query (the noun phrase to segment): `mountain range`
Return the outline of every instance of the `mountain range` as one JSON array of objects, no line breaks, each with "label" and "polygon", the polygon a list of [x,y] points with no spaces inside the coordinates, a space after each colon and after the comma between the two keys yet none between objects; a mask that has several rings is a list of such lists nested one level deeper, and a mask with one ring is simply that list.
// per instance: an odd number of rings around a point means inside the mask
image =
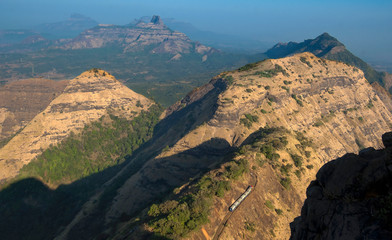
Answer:
[{"label": "mountain range", "polygon": [[[3,169],[15,169],[1,172],[3,180],[19,173],[19,182],[10,182],[0,194],[2,213],[9,220],[0,224],[5,229],[3,237],[26,235],[63,239],[76,238],[148,239],[154,236],[198,239],[202,237],[201,227],[211,236],[218,234],[224,238],[272,238],[276,236],[288,238],[290,221],[298,215],[304,199],[306,183],[310,183],[316,171],[322,164],[347,152],[356,152],[364,146],[381,147],[380,136],[391,127],[391,112],[383,101],[391,101],[389,97],[381,100],[360,69],[343,63],[322,59],[310,53],[301,53],[285,58],[268,60],[243,66],[237,70],[219,74],[207,84],[194,90],[163,113],[160,122],[156,125],[150,138],[131,151],[124,149],[125,155],[119,153],[110,155],[114,162],[101,165],[100,150],[88,151],[79,169],[67,165],[65,161],[77,158],[78,144],[94,142],[95,136],[116,137],[106,133],[116,125],[110,124],[114,117],[103,117],[110,112],[118,112],[123,119],[130,115],[136,118],[151,105],[151,101],[132,93],[124,94],[123,98],[113,98],[128,91],[109,74],[101,70],[91,70],[70,81],[62,94],[56,98],[1,150],[3,158],[7,151],[20,149],[19,142],[32,147],[20,159],[2,160]],[[17,231],[9,225],[30,220],[21,220],[7,209],[23,209],[30,217],[32,212],[40,211],[39,217],[45,219],[45,227],[41,230],[33,225],[33,232],[27,228]],[[244,205],[235,212],[221,232],[216,232],[227,213],[228,206],[245,187],[256,183],[255,191]],[[16,196],[26,184],[41,190]],[[35,177],[57,190],[45,189],[43,184],[27,177]],[[31,132],[40,129],[39,138],[29,138]],[[19,199],[13,207],[9,206],[7,199]],[[50,199],[62,198],[68,206]],[[37,141],[42,134],[49,141]],[[115,164],[116,156],[126,157]],[[63,215],[61,220],[53,221],[58,214]],[[32,161],[33,155],[37,156],[42,151],[42,156]],[[82,195],[75,193],[90,187]],[[49,146],[61,142],[66,145]],[[126,96],[136,96],[134,101]],[[84,175],[83,171],[96,174]],[[72,137],[71,130],[77,135]],[[92,126],[83,130],[83,126]],[[102,179],[93,183],[96,178]]]},{"label": "mountain range", "polygon": [[[351,53],[335,38],[325,33],[316,38],[299,43],[278,44],[263,54],[249,56],[229,54],[193,41],[184,34],[169,29],[157,15],[149,21],[142,19],[123,26],[98,25],[69,40],[46,41],[41,51],[14,52],[0,55],[4,62],[1,66],[4,85],[0,87],[0,185],[0,239],[7,239],[233,239],[289,239],[290,224],[298,215],[302,216],[291,224],[293,237],[314,236],[315,232],[310,226],[318,220],[318,200],[323,198],[324,210],[333,198],[349,209],[345,196],[329,194],[337,189],[338,176],[352,173],[359,182],[363,180],[353,173],[361,166],[334,169],[337,163],[329,161],[351,152],[359,152],[359,158],[377,158],[381,156],[374,148],[390,147],[389,139],[382,135],[392,127],[392,99],[387,90],[390,75],[379,73]],[[126,86],[143,86],[147,96],[163,96],[175,93],[168,101],[158,98],[158,102],[170,105],[165,110],[153,100],[131,90]],[[27,69],[35,75],[52,73],[62,80],[80,71],[78,75],[69,80],[56,81],[39,78],[19,80],[28,75]],[[229,211],[229,207],[251,185],[252,192],[234,212]],[[322,194],[312,194],[305,188],[310,184],[312,190],[317,188]],[[333,185],[324,181],[331,172]],[[370,189],[377,180],[362,185]],[[374,171],[384,176],[375,166],[365,172]],[[95,67],[108,67],[111,73]],[[30,46],[42,46],[31,40]],[[320,167],[316,182],[311,183]],[[364,194],[371,199],[374,192]],[[79,71],[87,66],[95,68]],[[187,95],[180,94],[191,88]],[[333,219],[342,217],[334,213]],[[330,233],[321,231],[318,236]],[[365,159],[363,169],[368,165]]]},{"label": "mountain range", "polygon": [[86,30],[73,39],[63,39],[51,41],[40,38],[28,39],[24,42],[16,45],[0,47],[0,63],[0,77],[2,82],[9,82],[32,77],[43,77],[58,80],[71,79],[87,69],[100,68],[114,74],[125,84],[138,92],[155,99],[166,106],[171,105],[192,89],[205,83],[213,76],[222,71],[238,67],[249,62],[251,57],[235,54],[225,53],[191,40],[184,34],[169,29],[158,16],[154,16],[149,23],[141,21],[123,26],[113,25],[100,25]]},{"label": "mountain range", "polygon": [[[190,40],[185,34],[171,30],[163,22],[159,17],[155,16],[153,20],[148,22],[145,17],[123,26],[103,24],[85,31],[75,38],[66,40],[49,41],[37,36],[26,38],[22,45],[17,45],[17,51],[29,51],[24,53],[2,54],[0,60],[3,64],[0,74],[3,83],[24,78],[42,76],[46,78],[56,79],[73,78],[86,69],[94,67],[105,69],[114,74],[128,86],[140,93],[154,98],[166,106],[172,104],[193,88],[206,83],[208,79],[222,71],[232,69],[248,63],[267,58],[277,58],[291,55],[295,53],[309,51],[320,57],[332,60],[342,61],[358,67],[365,72],[366,78],[372,83],[378,84],[388,91],[392,88],[392,77],[387,73],[378,72],[347,50],[343,44],[326,32],[314,39],[310,39],[300,43],[279,43],[263,54],[247,55],[225,53]],[[205,68],[208,63],[209,68]]]}]

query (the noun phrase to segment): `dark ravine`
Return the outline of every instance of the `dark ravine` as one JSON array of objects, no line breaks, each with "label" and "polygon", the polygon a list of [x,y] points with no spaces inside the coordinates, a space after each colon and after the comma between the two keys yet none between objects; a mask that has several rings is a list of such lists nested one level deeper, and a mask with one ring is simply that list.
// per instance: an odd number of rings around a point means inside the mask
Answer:
[{"label": "dark ravine", "polygon": [[307,190],[307,198],[302,208],[301,215],[291,223],[291,240],[316,239],[334,240],[345,239],[392,239],[392,206],[391,202],[392,198],[392,132],[383,134],[382,138],[385,149],[376,150],[372,147],[361,150],[358,155],[351,153],[345,155],[324,165],[319,171],[316,176],[316,180],[311,182]]}]

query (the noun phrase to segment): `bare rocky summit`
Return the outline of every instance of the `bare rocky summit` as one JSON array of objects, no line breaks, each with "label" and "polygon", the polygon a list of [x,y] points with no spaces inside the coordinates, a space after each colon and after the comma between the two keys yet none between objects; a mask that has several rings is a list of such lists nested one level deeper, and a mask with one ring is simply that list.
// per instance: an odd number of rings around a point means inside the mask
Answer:
[{"label": "bare rocky summit", "polygon": [[109,113],[130,119],[136,116],[140,111],[145,110],[152,104],[152,101],[134,92],[119,82],[112,75],[102,70],[94,69],[83,73],[74,79],[69,81],[63,92],[50,102],[46,108],[38,114],[25,126],[23,130],[8,142],[9,143],[0,149],[0,180],[4,180],[16,176],[20,168],[28,163],[48,147],[59,143],[73,132],[76,132],[83,128],[87,123],[97,120],[104,115]]},{"label": "bare rocky summit", "polygon": [[343,239],[392,239],[392,227],[391,223],[392,215],[391,197],[392,197],[391,187],[392,181],[392,159],[391,155],[392,139],[392,131],[381,136],[386,149],[376,150],[371,147],[360,151],[359,154],[347,154],[342,157],[327,163],[319,170],[316,176],[316,180],[311,182],[307,190],[307,198],[302,208],[301,215],[291,224],[292,232],[291,239],[295,240],[298,239],[332,239],[336,240]]}]

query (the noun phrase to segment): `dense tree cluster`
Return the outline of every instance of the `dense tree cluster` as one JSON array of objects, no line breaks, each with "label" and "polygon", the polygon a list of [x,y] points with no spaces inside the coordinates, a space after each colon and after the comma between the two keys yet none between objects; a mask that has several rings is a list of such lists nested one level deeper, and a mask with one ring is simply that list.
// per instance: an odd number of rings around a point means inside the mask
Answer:
[{"label": "dense tree cluster", "polygon": [[160,106],[152,106],[149,110],[141,112],[140,115],[131,120],[110,115],[103,118],[86,126],[80,134],[73,134],[59,145],[50,147],[34,160],[30,163],[21,169],[22,176],[34,176],[42,178],[46,182],[52,184],[57,184],[74,181],[79,179],[101,171],[107,168],[118,164],[124,161],[124,156],[130,155],[141,145],[152,137],[154,126],[158,122],[160,114],[162,110]]}]

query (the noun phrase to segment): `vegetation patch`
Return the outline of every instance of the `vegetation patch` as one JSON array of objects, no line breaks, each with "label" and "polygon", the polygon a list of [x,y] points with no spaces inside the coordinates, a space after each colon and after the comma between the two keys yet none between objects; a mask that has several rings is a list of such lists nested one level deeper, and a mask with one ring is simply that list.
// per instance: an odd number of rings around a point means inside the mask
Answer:
[{"label": "vegetation patch", "polygon": [[259,75],[261,77],[271,78],[275,76],[280,72],[285,76],[289,76],[289,75],[280,65],[276,64],[275,65],[273,69],[271,69],[262,71],[258,71],[253,74],[255,75]]},{"label": "vegetation patch", "polygon": [[289,176],[290,173],[293,167],[293,165],[291,164],[282,164],[280,168],[280,171],[283,175],[288,176]]},{"label": "vegetation patch", "polygon": [[266,200],[264,204],[266,205],[264,206],[268,206],[266,207],[272,210],[276,209],[275,208],[273,204],[270,200]]},{"label": "vegetation patch", "polygon": [[[247,160],[243,158],[237,160],[233,160],[225,164],[224,171],[217,174],[211,172],[203,176],[195,183],[190,186],[185,193],[175,199],[165,201],[159,204],[152,204],[149,209],[148,214],[149,220],[148,224],[153,230],[157,237],[163,237],[171,239],[176,239],[186,237],[189,232],[198,229],[204,224],[208,222],[208,218],[213,202],[213,197],[223,197],[225,192],[230,189],[231,181],[237,179],[245,173],[250,168]],[[241,156],[240,149],[236,154],[237,156]]]},{"label": "vegetation patch", "polygon": [[275,211],[278,215],[282,215],[283,214],[283,210],[279,209],[275,209]]},{"label": "vegetation patch", "polygon": [[280,183],[285,189],[289,190],[291,186],[291,181],[290,177],[284,177],[286,178],[281,178]]},{"label": "vegetation patch", "polygon": [[290,92],[290,88],[285,86],[281,86],[281,88],[285,90],[289,93]]},{"label": "vegetation patch", "polygon": [[238,71],[241,72],[250,70],[256,67],[257,65],[257,63],[250,63],[248,64],[247,64],[239,68]]},{"label": "vegetation patch", "polygon": [[373,100],[369,100],[368,104],[366,105],[369,109],[373,107],[374,107],[374,105],[372,101]]},{"label": "vegetation patch", "polygon": [[303,102],[296,96],[298,95],[292,94],[291,96],[297,103],[299,105],[302,107],[303,107]]},{"label": "vegetation patch", "polygon": [[296,154],[290,154],[291,157],[293,161],[295,166],[297,167],[301,167],[303,163],[303,158],[300,156]]},{"label": "vegetation patch", "polygon": [[142,111],[140,115],[129,121],[129,120],[110,115],[108,120],[101,119],[86,126],[80,134],[73,134],[57,146],[53,146],[44,151],[42,154],[21,169],[20,177],[38,177],[47,183],[57,185],[66,182],[71,182],[101,171],[109,167],[121,163],[126,155],[130,155],[142,144],[152,137],[154,126],[158,122],[162,107],[155,105],[147,111]]},{"label": "vegetation patch", "polygon": [[300,61],[306,64],[311,68],[313,67],[309,61],[308,61],[306,57],[300,57]]},{"label": "vegetation patch", "polygon": [[324,115],[322,113],[321,118],[317,119],[316,120],[314,124],[313,125],[313,126],[318,127],[324,125],[324,123],[328,122],[329,121],[334,117],[335,117],[335,112],[331,110],[328,114]]},{"label": "vegetation patch", "polygon": [[255,232],[256,229],[255,228],[256,224],[252,222],[247,222],[249,221],[245,222],[245,229],[252,232]]},{"label": "vegetation patch", "polygon": [[253,124],[254,122],[258,122],[258,116],[254,115],[248,113],[248,114],[243,115],[246,117],[240,119],[240,123],[247,127],[248,128],[250,128]]},{"label": "vegetation patch", "polygon": [[234,79],[233,76],[229,75],[225,76],[223,78],[227,83],[228,85],[232,85],[234,83]]}]

